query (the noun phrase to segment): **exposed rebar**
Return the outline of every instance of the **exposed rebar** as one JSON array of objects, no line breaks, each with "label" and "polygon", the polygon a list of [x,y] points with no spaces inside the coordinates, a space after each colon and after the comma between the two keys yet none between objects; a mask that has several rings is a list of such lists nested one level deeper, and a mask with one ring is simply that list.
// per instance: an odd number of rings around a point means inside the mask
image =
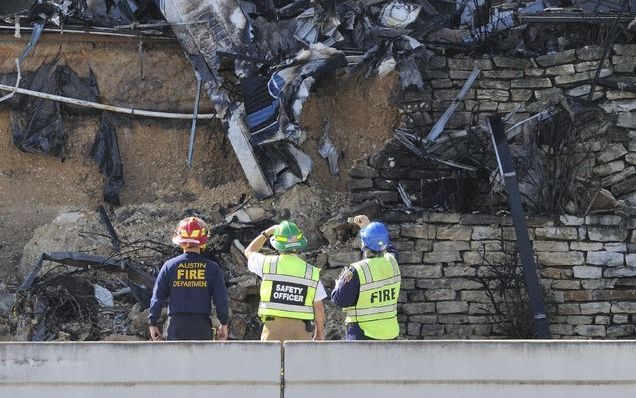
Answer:
[{"label": "exposed rebar", "polygon": [[[191,113],[178,113],[154,111],[143,110],[102,104],[94,102],[65,97],[11,86],[0,84],[0,90],[56,101],[75,105],[90,108],[119,113],[128,114],[134,116],[142,116],[158,118],[177,119],[192,119],[195,115]],[[212,119],[217,116],[214,114],[201,114],[196,116],[199,119]]]}]

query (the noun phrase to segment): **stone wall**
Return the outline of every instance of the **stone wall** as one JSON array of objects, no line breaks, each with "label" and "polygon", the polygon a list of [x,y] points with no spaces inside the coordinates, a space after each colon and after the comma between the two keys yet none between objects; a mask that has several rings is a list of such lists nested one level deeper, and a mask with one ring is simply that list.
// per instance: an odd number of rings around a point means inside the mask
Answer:
[{"label": "stone wall", "polygon": [[[484,338],[511,337],[500,317],[493,315],[494,307],[479,276],[492,277],[490,267],[510,265],[513,261],[515,234],[510,217],[480,214],[434,213],[404,214],[396,211],[383,215],[398,251],[402,275],[402,289],[398,314],[404,338]],[[624,218],[612,215],[584,217],[562,216],[555,225],[555,220],[542,217],[528,217],[529,231],[546,300],[552,332],[555,338],[634,338],[634,323],[636,319],[636,250],[636,218]],[[327,285],[331,285],[340,272],[340,267],[360,259],[361,253],[357,248],[330,253],[322,275]]]},{"label": "stone wall", "polygon": [[[597,45],[527,59],[496,56],[479,59],[458,56],[450,57],[432,56],[424,72],[427,88],[412,99],[401,99],[402,113],[410,113],[415,106],[423,110],[418,121],[420,132],[426,135],[435,122],[447,108],[463,84],[475,64],[481,68],[481,74],[446,126],[440,138],[460,143],[453,148],[435,152],[443,158],[452,160],[456,152],[474,153],[473,142],[481,140],[482,148],[490,145],[488,136],[476,134],[471,128],[484,126],[486,117],[495,113],[504,114],[517,110],[511,117],[510,124],[526,119],[567,98],[587,98],[602,51]],[[396,188],[401,182],[416,206],[433,207],[445,199],[434,195],[467,195],[475,199],[472,203],[461,203],[452,209],[459,212],[478,210],[477,199],[487,207],[492,205],[487,198],[491,185],[488,175],[464,172],[428,159],[419,158],[395,140],[386,144],[384,150],[355,165],[348,173],[352,178],[348,187],[357,203],[375,197],[387,204],[399,203],[400,199]],[[593,98],[593,105],[602,114],[594,120],[603,125],[593,126],[593,135],[587,139],[591,153],[583,163],[587,167],[583,175],[609,191],[617,198],[636,204],[636,93],[597,86]],[[636,63],[636,45],[614,45],[609,58],[601,72],[600,77],[627,78],[633,77]],[[491,170],[496,167],[492,153],[489,160]]]},{"label": "stone wall", "polygon": [[[483,282],[493,284],[492,267],[521,264],[515,260],[515,233],[509,216],[470,214],[482,201],[484,214],[507,208],[503,195],[493,207],[490,176],[497,167],[492,152],[484,167],[492,173],[466,172],[425,157],[418,157],[396,140],[391,140],[382,150],[349,169],[349,188],[356,202],[377,198],[381,204],[400,208],[401,200],[397,188],[400,183],[406,190],[415,207],[448,209],[449,197],[467,197],[464,201],[455,199],[453,213],[390,212],[382,215],[390,228],[392,239],[399,249],[403,280],[399,318],[404,338],[470,338],[513,337],[507,324],[497,314]],[[556,338],[633,338],[636,306],[636,218],[625,213],[609,211],[602,215],[547,217],[528,217],[529,230],[545,295],[552,332]],[[483,125],[487,116],[518,111],[511,118],[512,123],[525,119],[553,105],[561,106],[566,99],[587,97],[602,51],[600,47],[591,46],[528,59],[499,57],[476,59],[461,56],[449,57],[434,56],[430,59],[425,74],[429,87],[414,100],[401,100],[406,122],[413,106],[421,106],[423,118],[420,131],[425,134],[446,109],[476,64],[482,69],[480,76],[447,125],[441,138],[455,142],[439,154],[451,159],[460,151],[470,154],[476,141],[488,146],[489,137],[476,137],[471,127]],[[636,204],[636,93],[596,86],[593,103],[599,113],[591,126],[580,176],[607,190],[606,211],[620,205],[625,209]],[[636,45],[615,45],[601,72],[602,77],[633,76],[636,63]],[[354,249],[329,254],[324,274],[329,283],[338,276],[341,266],[360,259],[360,250]],[[495,303],[503,298],[495,296]]]}]

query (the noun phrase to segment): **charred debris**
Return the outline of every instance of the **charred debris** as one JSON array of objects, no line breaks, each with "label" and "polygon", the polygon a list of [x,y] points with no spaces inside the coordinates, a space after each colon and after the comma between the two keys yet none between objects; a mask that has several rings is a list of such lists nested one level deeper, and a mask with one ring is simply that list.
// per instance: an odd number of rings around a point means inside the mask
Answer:
[{"label": "charred debris", "polygon": [[[446,0],[277,1],[215,0],[9,0],[0,4],[0,28],[17,36],[30,32],[32,38],[16,63],[16,73],[0,76],[1,102],[11,107],[13,143],[23,151],[64,157],[64,114],[99,112],[103,118],[90,153],[107,179],[103,200],[117,207],[124,179],[113,114],[122,110],[99,108],[99,90],[94,77],[80,78],[72,69],[55,61],[43,64],[38,70],[22,75],[19,63],[31,53],[43,31],[137,37],[141,42],[147,37],[178,41],[194,70],[200,90],[208,95],[257,199],[269,197],[309,178],[313,161],[300,147],[307,136],[300,119],[303,104],[321,81],[343,73],[365,78],[398,72],[400,88],[393,100],[403,117],[388,148],[398,157],[413,158],[435,171],[428,187],[397,184],[394,188],[400,204],[388,204],[380,198],[361,204],[375,209],[395,207],[407,213],[420,206],[452,211],[478,210],[465,199],[475,191],[503,192],[504,177],[498,173],[489,125],[478,119],[462,130],[451,130],[446,126],[482,71],[476,64],[441,115],[433,120],[426,104],[427,70],[436,57],[457,54],[520,57],[540,56],[586,45],[603,36],[602,57],[587,82],[592,85],[587,98],[562,97],[520,121],[515,108],[503,115],[508,141],[520,140],[512,154],[524,207],[531,212],[546,214],[588,214],[594,211],[634,211],[622,205],[598,183],[580,178],[576,171],[595,129],[602,128],[603,111],[594,101],[594,85],[635,92],[633,77],[603,77],[602,70],[612,44],[633,40],[635,0],[510,1]],[[0,296],[0,312],[13,313],[12,334],[31,340],[85,340],[132,335],[146,337],[145,311],[159,261],[172,256],[173,248],[154,241],[122,241],[103,207],[100,212],[104,228],[113,245],[111,257],[80,253],[44,253],[15,295]],[[250,215],[239,206],[225,212],[211,233],[216,236],[207,253],[223,266],[233,302],[233,338],[257,337],[259,325],[254,315],[258,295],[256,278],[239,269],[245,265],[240,243],[285,215]],[[331,128],[326,114],[318,150],[334,176],[338,174],[341,153],[330,138]],[[339,215],[325,224],[323,231],[328,241],[348,232],[344,215]],[[191,116],[194,135],[199,100]],[[480,188],[470,184],[478,179]]]},{"label": "charred debris", "polygon": [[[34,47],[43,31],[56,30],[72,33],[137,36],[143,52],[143,38],[149,36],[178,40],[191,63],[200,86],[209,97],[257,198],[261,199],[306,180],[312,169],[311,158],[299,148],[307,135],[300,120],[303,104],[320,81],[344,73],[366,76],[385,75],[394,70],[398,73],[402,92],[398,102],[417,102],[417,95],[428,83],[422,74],[433,55],[459,53],[503,54],[526,57],[545,54],[576,46],[582,25],[589,31],[608,30],[605,51],[617,39],[624,40],[636,11],[634,0],[577,0],[573,1],[539,0],[524,2],[465,0],[395,0],[331,1],[155,0],[10,0],[0,5],[0,16],[5,23],[1,28],[19,35],[26,30],[31,31],[31,39],[20,58],[24,59]],[[62,157],[64,137],[59,104],[37,98],[22,99],[19,95],[15,109],[29,109],[30,122],[23,114],[12,127],[16,144],[21,150],[45,152]],[[22,84],[13,76],[2,77],[3,91],[22,86],[37,92],[52,93],[96,103],[99,96],[93,81],[89,88],[65,93],[61,78],[43,81],[39,75],[58,74],[50,65]],[[109,181],[105,199],[112,205],[118,205],[117,191],[123,184],[123,173],[116,160],[116,137],[109,138],[112,125],[105,119],[95,146],[110,145],[114,167],[105,167],[104,159],[96,159]],[[427,156],[442,160],[445,154],[431,155],[430,147],[440,136],[454,108],[471,85],[468,79],[464,88],[430,131],[397,130],[397,137],[411,149],[406,139],[427,147]],[[331,172],[337,174],[338,151],[325,134],[321,143],[322,156],[329,159]],[[593,82],[601,85],[602,61]],[[194,107],[192,136],[197,117],[198,100]],[[68,75],[66,85],[80,82],[76,77]],[[190,165],[193,151],[191,147],[187,156]],[[96,156],[106,156],[103,150],[95,151]],[[40,125],[51,126],[32,131]],[[26,124],[31,131],[23,131]]]},{"label": "charred debris", "polygon": [[[112,246],[108,255],[97,255],[90,252],[45,252],[38,258],[30,272],[13,293],[0,293],[0,312],[3,316],[0,322],[0,337],[12,339],[38,341],[65,340],[79,341],[88,340],[136,340],[148,338],[147,324],[148,308],[156,274],[164,261],[178,253],[179,249],[147,237],[141,239],[129,234],[121,218],[112,219],[102,206],[98,210],[101,230],[83,233],[102,236],[109,239]],[[289,216],[284,212],[278,213],[255,207],[244,207],[248,198],[231,208],[217,208],[213,213],[203,214],[193,209],[187,213],[220,221],[211,228],[211,239],[202,254],[220,263],[232,302],[232,339],[258,339],[261,327],[256,311],[259,299],[257,278],[248,271],[242,244],[273,223]],[[130,214],[122,216],[137,219],[140,215]],[[164,216],[170,219],[175,215],[171,213]]]}]

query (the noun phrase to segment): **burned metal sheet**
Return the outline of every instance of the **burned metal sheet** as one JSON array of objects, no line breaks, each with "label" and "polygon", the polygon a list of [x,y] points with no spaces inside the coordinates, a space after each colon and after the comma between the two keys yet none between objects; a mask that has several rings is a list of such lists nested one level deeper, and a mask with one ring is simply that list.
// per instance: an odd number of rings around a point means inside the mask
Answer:
[{"label": "burned metal sheet", "polygon": [[34,2],[34,0],[3,0],[0,4],[0,16],[12,16],[26,13],[30,9]]},{"label": "burned metal sheet", "polygon": [[295,38],[306,45],[310,45],[319,42],[327,46],[331,46],[345,39],[338,30],[341,23],[340,19],[336,15],[331,15],[322,7],[318,5],[317,6],[305,9],[297,18],[296,29],[294,33]]},{"label": "burned metal sheet", "polygon": [[302,151],[290,143],[286,143],[281,149],[281,155],[285,158],[285,162],[288,166],[277,176],[276,183],[274,188],[276,192],[281,192],[300,182],[305,181],[312,169],[312,161],[310,157]]},{"label": "burned metal sheet", "polygon": [[319,43],[311,45],[308,49],[300,51],[291,62],[291,66],[282,68],[272,75],[269,85],[272,96],[280,100],[282,110],[279,117],[279,123],[282,129],[286,127],[288,137],[297,128],[303,104],[306,100],[312,87],[315,83],[331,73],[336,69],[347,65],[346,58],[342,52]]},{"label": "burned metal sheet", "polygon": [[[263,198],[273,194],[272,186],[289,187],[296,178],[306,179],[308,173],[280,174],[281,169],[267,175],[262,170],[251,144],[261,145],[292,137],[298,129],[297,119],[313,83],[325,73],[336,67],[345,65],[344,56],[335,50],[315,45],[300,53],[292,60],[293,66],[283,66],[277,69],[271,77],[257,73],[254,62],[247,59],[240,66],[234,65],[236,74],[242,76],[240,85],[244,102],[230,100],[230,94],[224,86],[224,80],[219,71],[223,64],[229,64],[222,56],[228,53],[245,55],[254,59],[258,56],[253,45],[249,30],[248,20],[238,2],[209,1],[205,2],[166,0],[161,3],[161,9],[169,23],[193,22],[188,25],[175,25],[173,29],[195,69],[200,76],[220,118],[225,121],[230,141],[248,179],[258,198]],[[206,24],[194,23],[206,20]]]},{"label": "burned metal sheet", "polygon": [[399,0],[395,0],[384,5],[380,13],[380,22],[383,26],[393,28],[405,28],[417,19],[422,8],[420,5],[415,4]]},{"label": "burned metal sheet", "polygon": [[397,189],[401,199],[407,210],[413,209],[412,208],[412,201],[403,183],[401,181],[398,185]]},{"label": "burned metal sheet", "polygon": [[89,24],[93,26],[114,26],[118,24],[128,24],[135,21],[137,12],[141,9],[145,9],[143,0],[3,0],[0,6],[0,16],[9,19],[19,16],[27,20],[31,19],[37,23],[45,24],[49,22],[57,26],[63,25],[65,21],[80,22],[84,25]]},{"label": "burned metal sheet", "polygon": [[405,59],[403,62],[399,63],[398,70],[400,80],[400,84],[403,90],[410,89],[408,88],[413,87],[421,91],[424,87],[424,83],[422,75],[419,69],[419,66],[416,59],[417,55],[413,54]]},{"label": "burned metal sheet", "polygon": [[110,237],[115,252],[119,252],[121,242],[117,233],[115,230],[110,218],[108,215],[104,206],[100,205],[98,208],[98,212],[100,215],[100,220],[105,226]]},{"label": "burned metal sheet", "polygon": [[257,160],[249,140],[249,129],[245,123],[245,114],[244,107],[241,105],[234,110],[227,124],[228,137],[246,176],[250,185],[254,190],[257,198],[262,199],[272,195],[274,192],[259,163]]},{"label": "burned metal sheet", "polygon": [[480,68],[475,67],[465,82],[462,88],[451,102],[447,109],[430,131],[426,138],[426,143],[429,144],[436,140],[443,130],[446,124],[474,83],[480,72]]},{"label": "burned metal sheet", "polygon": [[[476,42],[502,30],[520,26],[517,17],[545,12],[548,7],[560,5],[554,0],[541,0],[517,5],[465,0],[455,2],[391,0],[342,1],[334,4],[296,0],[269,2],[242,0],[155,0],[166,21],[149,27],[170,26],[213,104],[217,116],[225,126],[230,142],[257,197],[263,198],[307,178],[311,167],[298,148],[306,136],[300,121],[302,107],[314,87],[337,70],[349,67],[351,72],[383,76],[397,70],[402,91],[423,92],[426,83],[423,73],[431,52],[443,53],[441,49],[431,45],[426,36],[443,28],[451,33],[438,35],[437,39],[452,36],[456,47],[475,48]],[[58,16],[73,20],[133,20],[144,15],[145,2],[138,0],[113,0],[105,6],[101,1],[43,0],[45,20],[52,21]],[[426,137],[418,143],[402,134],[403,141],[423,152],[440,135],[474,78],[472,74],[464,87]],[[321,141],[322,150],[331,161],[331,173],[337,171],[337,150],[325,135]],[[432,160],[456,169],[473,170],[473,166],[431,155]],[[139,29],[142,25],[134,22],[116,26],[120,29]],[[580,0],[576,4],[588,13],[588,2]],[[465,42],[454,40],[469,32]],[[611,13],[621,8],[610,6],[607,11]],[[605,11],[597,7],[592,11],[597,13]],[[618,4],[628,4],[620,0],[611,0]],[[514,127],[517,132],[523,125]]]},{"label": "burned metal sheet", "polygon": [[42,22],[34,24],[34,25],[30,40],[29,42],[18,59],[18,63],[22,63],[24,60],[31,52],[34,49],[38,42],[44,29],[44,24],[45,23]]},{"label": "burned metal sheet", "polygon": [[204,1],[188,0],[161,0],[160,8],[167,21],[172,24],[172,28],[180,43],[186,55],[190,60],[196,72],[201,75],[206,89],[219,117],[226,117],[230,111],[231,102],[227,91],[222,87],[224,80],[220,74],[222,58],[217,55],[218,50],[239,54],[251,55],[248,49],[249,39],[248,21],[238,2],[231,0],[208,0]]},{"label": "burned metal sheet", "polygon": [[[102,269],[109,272],[125,272],[134,281],[146,286],[153,286],[156,278],[144,271],[133,262],[128,260],[87,254],[75,252],[49,252],[41,255],[32,270],[24,280],[17,291],[23,291],[31,288],[39,274],[45,261],[49,261],[73,267],[88,269],[92,267]],[[138,286],[133,289],[143,299],[144,295],[138,290],[144,287]],[[148,302],[141,302],[147,306],[149,299]],[[130,281],[129,285],[136,285]]]},{"label": "burned metal sheet", "polygon": [[66,265],[78,267],[98,266],[102,266],[113,269],[111,270],[123,271],[125,268],[125,263],[101,256],[96,256],[83,253],[69,252],[53,252],[49,253],[43,253],[38,259],[34,267],[19,287],[18,291],[28,289],[32,286],[42,267],[44,261],[51,261]]},{"label": "burned metal sheet", "polygon": [[248,21],[239,3],[233,0],[226,1],[214,0],[203,1],[185,0],[165,0],[160,3],[161,10],[167,21],[173,24],[172,28],[203,84],[219,118],[225,121],[230,142],[252,187],[260,199],[270,196],[273,192],[256,159],[249,140],[250,129],[246,121],[245,105],[232,105],[229,92],[223,87],[224,79],[221,75],[220,70],[224,61],[218,52],[248,55],[254,55],[249,49],[250,37]]},{"label": "burned metal sheet", "polygon": [[319,142],[318,147],[318,151],[321,157],[327,159],[329,166],[330,173],[335,176],[339,174],[339,168],[338,164],[339,154],[337,149],[332,141],[330,137],[331,125],[328,119],[325,119],[322,124],[322,130],[323,134]]}]

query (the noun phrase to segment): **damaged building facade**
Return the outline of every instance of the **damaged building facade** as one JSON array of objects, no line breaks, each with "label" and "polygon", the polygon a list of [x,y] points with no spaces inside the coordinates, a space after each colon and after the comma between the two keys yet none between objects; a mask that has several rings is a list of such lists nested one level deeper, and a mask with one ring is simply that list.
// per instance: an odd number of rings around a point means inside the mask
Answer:
[{"label": "damaged building facade", "polygon": [[[360,259],[355,230],[346,218],[359,212],[386,222],[400,254],[402,293],[398,310],[402,338],[527,338],[535,336],[517,239],[489,123],[493,114],[502,117],[515,168],[552,338],[634,338],[636,267],[636,45],[629,25],[636,9],[629,1],[610,4],[579,2],[568,5],[537,1],[524,4],[464,2],[400,1],[352,3],[192,1],[164,0],[154,6],[148,2],[114,2],[115,6],[62,8],[62,2],[42,1],[56,7],[34,14],[30,6],[1,13],[6,23],[1,46],[3,95],[18,83],[15,59],[20,56],[21,88],[123,108],[181,115],[172,121],[102,109],[80,108],[18,93],[4,101],[0,116],[2,150],[8,152],[0,179],[7,198],[2,217],[3,271],[0,311],[8,315],[0,330],[3,339],[86,340],[147,338],[144,321],[149,281],[173,249],[167,244],[175,221],[185,215],[199,215],[215,227],[208,254],[222,265],[232,301],[231,339],[258,338],[258,280],[247,271],[241,248],[264,228],[287,217],[297,220],[311,241],[307,258],[321,268],[324,285],[331,287],[344,266]],[[72,32],[73,24],[101,19],[111,37],[45,33],[53,21]],[[343,315],[328,303],[328,339],[343,337]],[[19,40],[13,36],[31,22],[45,32],[31,49],[28,35]],[[53,118],[37,129],[38,111]],[[137,22],[141,14],[164,20]],[[92,211],[104,202],[109,210]],[[80,251],[97,257],[76,257]]]}]

